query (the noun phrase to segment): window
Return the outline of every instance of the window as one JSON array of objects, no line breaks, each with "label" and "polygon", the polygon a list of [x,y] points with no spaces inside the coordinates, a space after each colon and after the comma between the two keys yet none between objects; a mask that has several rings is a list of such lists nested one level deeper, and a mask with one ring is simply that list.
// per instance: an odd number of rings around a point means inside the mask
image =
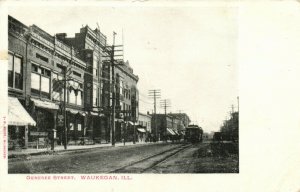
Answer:
[{"label": "window", "polygon": [[33,73],[31,75],[31,88],[34,89],[39,90],[40,86],[40,75]]},{"label": "window", "polygon": [[78,91],[77,100],[77,105],[82,105],[82,91]]},{"label": "window", "polygon": [[82,84],[74,81],[69,81],[69,103],[77,105],[82,105]]},{"label": "window", "polygon": [[43,61],[48,63],[48,58],[45,57],[37,53],[36,54],[36,58],[37,58]]},{"label": "window", "polygon": [[120,81],[120,94],[123,94],[123,81]]},{"label": "window", "polygon": [[76,97],[75,90],[71,89],[70,91],[69,98],[69,103],[76,104]]},{"label": "window", "polygon": [[73,75],[78,76],[76,77],[81,77],[81,74],[75,71],[73,71]]},{"label": "window", "polygon": [[97,91],[97,87],[98,86],[94,85],[93,90],[93,106],[98,106],[98,100]]},{"label": "window", "polygon": [[50,87],[50,79],[47,77],[41,76],[41,91],[45,93],[49,93]]},{"label": "window", "polygon": [[94,55],[93,60],[93,73],[96,77],[98,74],[98,57],[97,59],[96,55]]},{"label": "window", "polygon": [[31,83],[31,89],[32,93],[43,97],[49,98],[50,96],[50,78],[51,74],[50,70],[40,67],[36,65],[32,64]]},{"label": "window", "polygon": [[8,86],[14,88],[22,90],[23,88],[23,77],[22,68],[23,70],[22,60],[21,58],[15,55],[9,53],[8,64]]},{"label": "window", "polygon": [[77,130],[80,131],[82,130],[81,124],[78,124],[77,126]]},{"label": "window", "polygon": [[70,131],[73,131],[74,129],[74,123],[70,123]]},{"label": "window", "polygon": [[52,83],[53,87],[53,89],[52,96],[53,100],[60,101],[62,99],[61,96],[62,89],[63,85],[62,84],[64,83],[59,81],[59,77],[57,73],[53,73]]}]

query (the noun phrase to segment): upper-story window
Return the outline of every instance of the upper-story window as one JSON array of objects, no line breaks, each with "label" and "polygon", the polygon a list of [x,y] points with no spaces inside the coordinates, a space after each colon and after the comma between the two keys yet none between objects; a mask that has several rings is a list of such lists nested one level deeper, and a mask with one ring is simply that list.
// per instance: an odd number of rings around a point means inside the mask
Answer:
[{"label": "upper-story window", "polygon": [[50,96],[50,83],[51,71],[42,67],[32,64],[31,83],[31,92],[34,94],[44,97],[49,98]]},{"label": "upper-story window", "polygon": [[69,81],[69,103],[77,105],[82,105],[82,98],[83,94],[82,89],[82,84],[75,81]]},{"label": "upper-story window", "polygon": [[37,58],[43,61],[48,63],[49,59],[48,58],[41,55],[37,53],[36,54],[36,58]]},{"label": "upper-story window", "polygon": [[93,75],[98,76],[98,59],[96,55],[94,55],[93,58]]},{"label": "upper-story window", "polygon": [[22,58],[17,56],[10,53],[9,52],[8,65],[8,86],[14,88],[22,90],[23,88],[23,67]]},{"label": "upper-story window", "polygon": [[93,88],[93,106],[98,106],[98,92],[97,85],[94,85]]},{"label": "upper-story window", "polygon": [[63,77],[58,75],[58,73],[53,73],[52,78],[52,84],[53,88],[52,95],[53,100],[58,101],[59,101],[63,100],[64,96],[63,98],[64,91],[63,90],[64,88],[62,79]]}]

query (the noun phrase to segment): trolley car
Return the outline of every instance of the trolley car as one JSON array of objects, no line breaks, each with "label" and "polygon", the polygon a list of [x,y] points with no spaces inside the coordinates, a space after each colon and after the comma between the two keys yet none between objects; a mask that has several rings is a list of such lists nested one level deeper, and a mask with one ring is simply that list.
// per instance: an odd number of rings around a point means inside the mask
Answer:
[{"label": "trolley car", "polygon": [[201,142],[202,142],[203,131],[202,128],[197,125],[190,125],[186,128],[185,135],[185,141],[188,142],[194,143]]}]

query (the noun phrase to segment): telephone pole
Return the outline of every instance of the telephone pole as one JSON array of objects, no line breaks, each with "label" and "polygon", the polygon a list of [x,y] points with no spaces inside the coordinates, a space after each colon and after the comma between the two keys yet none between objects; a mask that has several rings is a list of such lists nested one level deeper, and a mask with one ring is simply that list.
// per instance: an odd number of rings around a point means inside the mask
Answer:
[{"label": "telephone pole", "polygon": [[[104,48],[104,52],[108,54],[103,56],[104,60],[109,62],[111,67],[111,80],[110,89],[112,94],[110,99],[112,100],[111,111],[110,118],[111,116],[110,123],[110,138],[112,146],[115,146],[115,116],[116,110],[116,91],[115,72],[115,66],[124,65],[123,58],[123,54],[119,55],[115,55],[115,52],[123,52],[123,45],[115,45],[115,36],[118,34],[115,32],[113,32],[113,45],[111,46],[105,46]],[[110,59],[108,60],[104,59],[106,58]],[[114,57],[119,57],[119,59],[117,58]]]},{"label": "telephone pole", "polygon": [[160,103],[160,107],[163,108],[164,108],[165,116],[165,124],[164,137],[166,140],[167,142],[166,134],[168,125],[167,127],[167,108],[172,106],[171,105],[171,104],[169,99],[163,99],[165,100],[161,100]]},{"label": "telephone pole", "polygon": [[113,33],[113,42],[111,54],[111,59],[112,75],[112,112],[111,117],[112,115],[111,122],[112,120],[111,127],[111,138],[112,146],[115,146],[115,103],[116,105],[115,96],[115,83],[114,66],[114,57],[115,41],[115,35],[118,33],[114,32]]},{"label": "telephone pole", "polygon": [[155,136],[155,141],[157,141],[158,136],[156,116],[156,99],[160,98],[161,96],[161,91],[158,89],[152,89],[154,90],[150,90],[149,89],[148,94],[149,97],[154,99],[154,120]]},{"label": "telephone pole", "polygon": [[171,107],[171,103],[169,99],[164,99],[160,101],[160,107],[163,108],[164,108],[165,114],[166,116],[167,114],[167,108],[170,107]]}]

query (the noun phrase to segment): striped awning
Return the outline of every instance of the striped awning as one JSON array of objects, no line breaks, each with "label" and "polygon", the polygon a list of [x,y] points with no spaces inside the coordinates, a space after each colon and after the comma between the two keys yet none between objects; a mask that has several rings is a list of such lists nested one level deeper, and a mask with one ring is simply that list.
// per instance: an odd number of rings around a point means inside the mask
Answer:
[{"label": "striped awning", "polygon": [[168,135],[176,135],[173,131],[172,129],[168,128],[167,127],[167,131]]},{"label": "striped awning", "polygon": [[8,100],[8,125],[23,126],[32,125],[30,126],[34,126],[37,124],[24,108],[21,104],[17,98],[15,98],[9,97]]}]

